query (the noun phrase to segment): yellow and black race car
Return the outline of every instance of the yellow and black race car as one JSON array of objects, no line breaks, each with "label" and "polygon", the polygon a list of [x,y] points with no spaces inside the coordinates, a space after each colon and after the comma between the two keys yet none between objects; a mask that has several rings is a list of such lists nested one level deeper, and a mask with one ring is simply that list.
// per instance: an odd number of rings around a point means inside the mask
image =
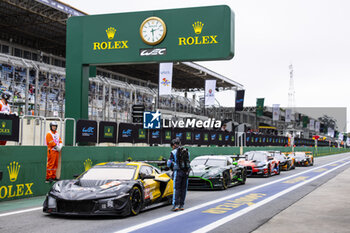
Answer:
[{"label": "yellow and black race car", "polygon": [[289,157],[291,157],[295,158],[295,162],[296,166],[313,166],[314,164],[314,158],[311,152],[293,152],[289,154]]},{"label": "yellow and black race car", "polygon": [[276,159],[280,162],[280,169],[283,171],[287,171],[293,169],[295,169],[295,158],[291,157],[289,157],[279,151],[269,151],[270,154]]},{"label": "yellow and black race car", "polygon": [[59,181],[53,185],[46,197],[43,207],[43,211],[50,214],[73,215],[119,215],[123,216],[130,215],[136,215],[142,210],[163,204],[171,204],[173,192],[173,181],[169,175],[160,171],[159,169],[144,162],[107,162],[98,164],[85,172],[76,179]]}]

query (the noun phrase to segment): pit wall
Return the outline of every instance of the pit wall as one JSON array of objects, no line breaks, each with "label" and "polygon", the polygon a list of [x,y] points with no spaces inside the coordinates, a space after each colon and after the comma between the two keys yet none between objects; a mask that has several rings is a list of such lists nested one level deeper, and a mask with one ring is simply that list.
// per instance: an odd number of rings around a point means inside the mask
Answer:
[{"label": "pit wall", "polygon": [[[47,193],[52,185],[45,183],[47,154],[45,146],[0,146],[0,170],[3,173],[0,182],[0,201],[4,201],[43,195]],[[124,161],[128,159],[137,160],[160,160],[163,158],[167,159],[170,154],[171,148],[165,147],[91,147],[87,146],[75,147],[67,147],[63,147],[62,154],[61,179],[72,179],[73,175],[80,174],[92,166],[98,163],[108,161]],[[191,160],[200,155],[208,155],[212,154],[223,155],[234,155],[240,153],[240,147],[189,147]],[[332,148],[326,147],[318,148],[318,151],[311,147],[296,147],[294,151],[313,151],[316,156],[345,152],[350,150],[342,148]],[[245,147],[243,151],[262,150],[277,150],[285,152],[291,151],[291,148],[285,147]]]}]

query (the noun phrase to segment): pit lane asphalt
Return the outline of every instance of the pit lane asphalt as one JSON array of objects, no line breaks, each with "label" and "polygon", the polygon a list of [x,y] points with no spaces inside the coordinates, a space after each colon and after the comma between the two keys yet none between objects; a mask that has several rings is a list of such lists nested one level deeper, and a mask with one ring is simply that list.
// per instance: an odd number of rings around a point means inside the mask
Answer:
[{"label": "pit lane asphalt", "polygon": [[[143,212],[137,216],[122,218],[100,217],[56,217],[45,214],[40,210],[36,210],[28,212],[5,215],[19,209],[14,209],[17,201],[8,202],[0,203],[0,232],[106,232],[113,232],[118,231],[169,215],[175,215],[170,210],[170,206],[161,207]],[[211,232],[251,232],[266,222],[272,217],[297,201],[350,166],[347,164],[341,167],[278,198],[244,214],[213,229]],[[249,178],[245,185],[238,186],[221,191],[189,191],[186,202],[186,209],[188,210],[202,204],[253,188],[266,183],[307,171],[340,159],[350,158],[350,153],[342,154],[320,157],[315,159],[315,166],[311,167],[298,167],[294,170],[286,172],[282,172],[281,175],[268,178]],[[147,228],[157,232],[187,232],[180,227],[191,221],[190,218],[184,220],[179,214],[179,216],[166,220],[162,227],[155,224]],[[22,209],[34,208],[40,200],[38,197],[20,201],[27,204]],[[201,223],[204,227],[207,223],[204,217]],[[201,219],[200,213],[197,218]],[[140,232],[144,231],[141,227]],[[202,226],[197,227],[199,230]],[[12,204],[14,208],[11,209]]]}]

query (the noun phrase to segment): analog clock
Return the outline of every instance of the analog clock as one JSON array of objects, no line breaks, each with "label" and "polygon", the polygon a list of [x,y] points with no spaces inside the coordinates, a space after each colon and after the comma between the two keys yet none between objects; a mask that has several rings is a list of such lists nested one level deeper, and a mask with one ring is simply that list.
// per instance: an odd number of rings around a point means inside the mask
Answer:
[{"label": "analog clock", "polygon": [[162,19],[161,19],[157,17],[150,17],[143,21],[143,22],[140,27],[140,35],[143,42],[149,45],[155,45],[160,43],[164,38],[166,34],[166,26]]}]

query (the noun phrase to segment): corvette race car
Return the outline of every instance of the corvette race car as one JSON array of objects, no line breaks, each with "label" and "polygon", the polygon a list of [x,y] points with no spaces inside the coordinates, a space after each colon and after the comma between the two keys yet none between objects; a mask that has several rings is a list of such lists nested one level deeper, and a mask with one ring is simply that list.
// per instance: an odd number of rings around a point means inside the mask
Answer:
[{"label": "corvette race car", "polygon": [[265,151],[251,151],[244,154],[245,158],[243,159],[238,160],[238,164],[241,165],[245,166],[247,169],[247,176],[260,175],[266,177],[268,177],[272,175],[279,175],[280,173],[280,168],[279,161],[272,156],[271,156],[269,152]]},{"label": "corvette race car", "polygon": [[273,157],[279,161],[280,165],[280,169],[283,171],[287,171],[293,169],[295,169],[295,158],[293,157],[289,157],[285,155],[279,151],[269,151],[269,152]]},{"label": "corvette race car", "polygon": [[173,181],[166,173],[162,173],[159,169],[146,163],[140,162],[108,162],[98,164],[85,172],[76,179],[72,180],[61,180],[54,184],[47,195],[43,205],[43,211],[50,214],[73,215],[118,215],[122,216],[131,215],[136,215],[142,210],[163,204],[170,204],[172,200],[173,190]]},{"label": "corvette race car", "polygon": [[294,157],[295,159],[296,166],[313,166],[314,164],[314,159],[312,154],[306,154],[306,152],[294,152],[289,154],[290,157]]},{"label": "corvette race car", "polygon": [[237,162],[233,162],[233,159],[229,156],[225,156],[221,155],[213,156],[207,155],[209,156],[199,156],[191,161],[191,169],[189,176],[188,185],[188,189],[225,189],[229,187],[233,186],[237,184],[245,184],[246,178],[246,168],[237,164]]}]

